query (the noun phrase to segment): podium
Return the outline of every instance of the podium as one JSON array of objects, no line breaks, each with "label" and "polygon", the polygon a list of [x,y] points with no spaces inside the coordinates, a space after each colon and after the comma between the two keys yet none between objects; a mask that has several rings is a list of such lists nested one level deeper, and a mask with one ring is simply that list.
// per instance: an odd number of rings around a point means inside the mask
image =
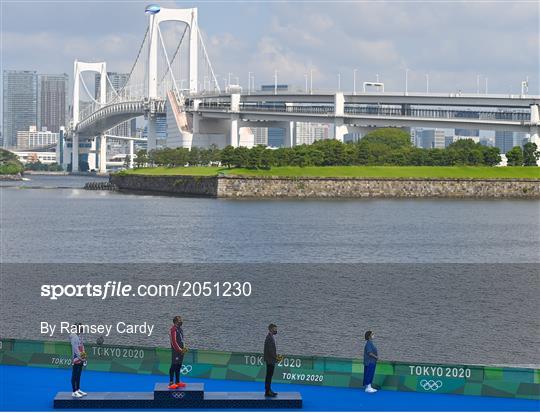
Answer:
[{"label": "podium", "polygon": [[302,398],[299,392],[281,392],[274,398],[265,397],[263,392],[205,392],[203,383],[186,383],[186,387],[172,390],[164,383],[157,383],[153,392],[89,392],[87,396],[80,398],[73,398],[70,392],[59,392],[54,399],[53,406],[56,409],[161,409],[165,408],[178,409],[186,408],[195,409],[297,409],[302,408]]},{"label": "podium", "polygon": [[176,389],[174,390],[168,389],[168,385],[164,383],[157,383],[154,388],[154,400],[204,400],[204,384],[200,383],[186,383],[185,387]]}]

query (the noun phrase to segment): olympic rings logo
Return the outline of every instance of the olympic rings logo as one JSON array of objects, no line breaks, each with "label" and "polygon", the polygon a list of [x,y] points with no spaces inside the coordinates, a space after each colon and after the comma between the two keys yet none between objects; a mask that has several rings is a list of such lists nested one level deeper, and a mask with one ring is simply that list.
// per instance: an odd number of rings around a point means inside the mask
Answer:
[{"label": "olympic rings logo", "polygon": [[172,392],[172,397],[176,399],[180,399],[184,398],[185,394],[184,392]]},{"label": "olympic rings logo", "polygon": [[189,374],[192,370],[192,366],[190,365],[182,365],[181,370],[181,374],[185,375]]},{"label": "olympic rings logo", "polygon": [[438,380],[437,381],[433,380],[427,380],[423,379],[425,380],[421,380],[420,385],[424,390],[428,390],[435,391],[442,387],[443,385],[442,381]]}]

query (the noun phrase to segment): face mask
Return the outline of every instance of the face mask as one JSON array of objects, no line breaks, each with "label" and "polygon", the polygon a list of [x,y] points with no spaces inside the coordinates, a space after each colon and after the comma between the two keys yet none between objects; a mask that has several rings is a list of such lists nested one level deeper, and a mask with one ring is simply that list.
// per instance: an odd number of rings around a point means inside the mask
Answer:
[{"label": "face mask", "polygon": [[277,330],[274,330],[273,333],[275,336],[277,334]]},{"label": "face mask", "polygon": [[179,322],[178,325],[178,326],[182,326],[183,324],[183,322]]}]

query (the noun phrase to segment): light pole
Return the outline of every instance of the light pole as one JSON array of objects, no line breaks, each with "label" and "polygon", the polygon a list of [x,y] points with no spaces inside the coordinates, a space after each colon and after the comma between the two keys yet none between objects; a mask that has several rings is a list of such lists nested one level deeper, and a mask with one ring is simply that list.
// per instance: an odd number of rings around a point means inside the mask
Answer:
[{"label": "light pole", "polygon": [[310,69],[310,94],[313,94],[313,69]]},{"label": "light pole", "polygon": [[488,79],[486,76],[485,81],[485,93],[487,96],[488,92]]},{"label": "light pole", "polygon": [[522,81],[521,84],[521,96],[528,94],[528,76],[527,76],[525,81]]},{"label": "light pole", "polygon": [[277,95],[277,73],[278,73],[276,69],[274,72],[274,91],[275,93],[273,94]]},{"label": "light pole", "polygon": [[409,69],[407,67],[405,70],[405,95],[409,94],[408,93],[408,73]]},{"label": "light pole", "polygon": [[230,71],[228,74],[228,85],[230,89],[231,81],[231,77],[232,73]]},{"label": "light pole", "polygon": [[307,95],[308,91],[308,74],[306,73],[304,74],[305,80],[305,92]]},{"label": "light pole", "polygon": [[353,69],[353,95],[356,95],[356,75],[357,69]]},{"label": "light pole", "polygon": [[477,74],[477,94],[480,94],[480,76],[481,75]]},{"label": "light pole", "polygon": [[339,72],[338,74],[338,92],[340,92],[341,88],[341,76]]},{"label": "light pole", "polygon": [[426,93],[429,94],[429,74],[426,74]]},{"label": "light pole", "polygon": [[248,72],[248,95],[250,95],[251,89],[251,76],[252,72]]}]

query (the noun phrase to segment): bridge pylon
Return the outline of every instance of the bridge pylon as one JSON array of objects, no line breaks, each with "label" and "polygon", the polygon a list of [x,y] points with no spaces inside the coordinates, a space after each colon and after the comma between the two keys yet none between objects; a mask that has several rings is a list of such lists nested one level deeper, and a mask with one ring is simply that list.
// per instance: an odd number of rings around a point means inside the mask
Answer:
[{"label": "bridge pylon", "polygon": [[[100,95],[98,103],[102,105],[106,105],[106,85],[107,79],[106,62],[83,62],[76,60],[74,62],[74,76],[73,99],[73,130],[75,131],[80,119],[80,97],[81,75],[85,72],[96,72],[100,74]],[[79,172],[79,167],[78,157],[79,155],[79,137],[77,133],[73,132],[72,143],[71,158],[72,172]],[[83,80],[83,86],[86,87]]]},{"label": "bridge pylon", "polygon": [[150,14],[150,21],[149,23],[150,37],[148,63],[148,88],[149,98],[158,98],[158,51],[160,39],[160,30],[159,26],[162,22],[169,21],[185,22],[188,26],[189,32],[189,86],[190,94],[195,94],[198,90],[198,8],[180,9],[160,8],[158,12]]}]

